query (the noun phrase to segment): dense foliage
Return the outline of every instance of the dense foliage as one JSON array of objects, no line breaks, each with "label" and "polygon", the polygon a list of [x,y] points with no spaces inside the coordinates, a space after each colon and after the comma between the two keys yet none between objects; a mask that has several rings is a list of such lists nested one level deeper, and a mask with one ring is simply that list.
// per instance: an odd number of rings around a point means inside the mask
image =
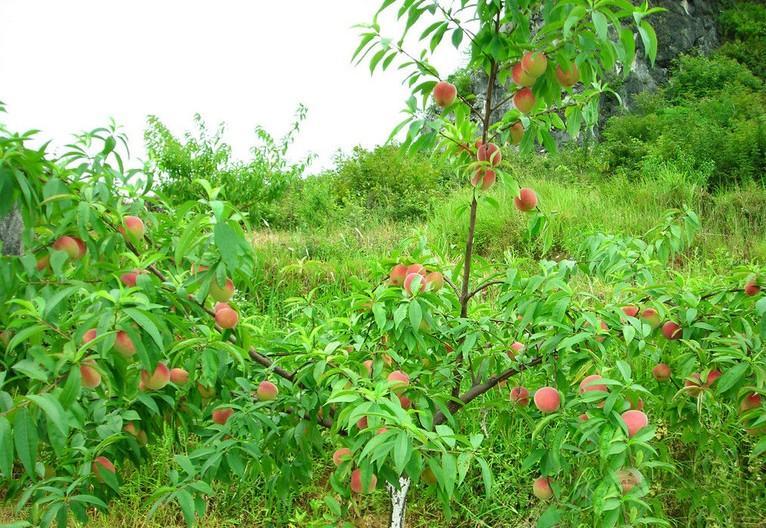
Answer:
[{"label": "dense foliage", "polygon": [[283,197],[288,188],[296,183],[312,160],[311,156],[297,163],[287,162],[287,152],[294,140],[306,115],[305,107],[299,106],[295,121],[286,135],[278,140],[260,126],[255,130],[259,143],[251,149],[252,158],[245,162],[233,160],[231,148],[224,140],[224,126],[220,125],[212,134],[200,116],[195,116],[196,134],[187,132],[183,140],[177,139],[157,117],[150,115],[145,137],[149,162],[147,172],[157,180],[159,192],[172,203],[178,204],[198,197],[200,190],[198,181],[204,179],[219,190],[220,197],[233,203],[240,210],[246,212],[255,224],[268,224],[278,217],[275,204]]},{"label": "dense foliage", "polygon": [[667,86],[655,93],[640,98],[633,113],[610,119],[603,132],[602,151],[610,171],[624,171],[633,175],[641,173],[646,165],[662,161],[676,163],[699,172],[706,186],[715,189],[754,181],[763,182],[766,169],[766,92],[762,78],[762,55],[754,52],[758,49],[766,49],[766,10],[763,5],[743,3],[722,13],[723,34],[736,39],[728,42],[716,53],[709,57],[697,56],[681,56],[676,63]]},{"label": "dense foliage", "polygon": [[[764,501],[756,482],[766,450],[766,359],[766,300],[762,290],[765,267],[731,264],[725,275],[699,278],[672,269],[692,249],[701,224],[696,213],[682,206],[670,210],[644,235],[597,233],[583,237],[575,258],[548,258],[523,266],[509,254],[501,261],[485,262],[472,252],[483,238],[477,215],[498,216],[497,180],[527,227],[523,240],[548,257],[557,247],[553,212],[522,179],[525,174],[499,158],[551,144],[553,127],[575,135],[597,121],[598,97],[609,89],[598,81],[617,61],[632,63],[635,31],[651,57],[656,49],[646,7],[615,0],[592,4],[576,1],[554,9],[548,2],[480,2],[471,13],[480,25],[476,34],[462,28],[465,5],[449,11],[419,2],[385,0],[380,10],[399,8],[405,35],[421,17],[426,51],[414,55],[384,36],[376,22],[365,27],[357,55],[368,59],[372,70],[402,61],[415,95],[408,103],[406,155],[388,147],[356,152],[327,177],[297,180],[304,167],[283,161],[289,141],[268,140],[252,163],[234,163],[219,131],[178,141],[155,119],[147,136],[153,161],[147,174],[128,168],[121,154],[125,140],[112,128],[80,135],[61,157],[28,146],[32,134],[18,136],[0,127],[0,176],[26,217],[25,255],[0,261],[0,328],[4,350],[0,380],[0,473],[4,493],[39,526],[88,520],[94,508],[104,511],[168,438],[180,440],[152,498],[152,509],[177,509],[190,526],[201,520],[221,487],[256,483],[273,510],[289,510],[297,487],[323,477],[320,527],[346,522],[366,499],[349,500],[386,483],[393,497],[408,489],[451,523],[461,501],[492,496],[512,478],[517,504],[487,510],[482,523],[504,525],[521,510],[538,526],[622,526],[750,522],[753,514],[723,500],[732,487],[725,477],[751,475],[739,490],[745,500]],[[272,317],[259,313],[262,281],[273,259],[252,249],[261,242],[249,225],[283,217],[296,226],[358,208],[389,221],[407,217],[425,221],[437,189],[468,180],[474,185],[451,216],[465,222],[462,257],[452,242],[439,247],[424,238],[407,239],[382,257],[364,259],[340,278],[327,273],[324,286],[283,299]],[[426,59],[447,35],[453,45],[471,41],[471,66],[485,69],[491,87],[505,79],[520,58],[529,77],[515,108],[494,122],[492,87],[483,103],[451,92]],[[707,83],[680,74],[664,96],[707,89]],[[279,275],[303,278],[311,264],[299,257]],[[585,84],[556,72],[575,63]],[[736,86],[755,91],[758,80],[743,73]],[[442,161],[433,166],[415,152],[432,149]],[[244,182],[264,191],[248,202]],[[289,196],[308,190],[302,209]],[[159,196],[152,192],[153,175],[165,186]],[[278,211],[293,203],[298,212],[289,218]],[[706,474],[724,483],[694,482]],[[289,522],[307,526],[307,519],[293,515]],[[540,52],[551,60],[540,68]]]}]

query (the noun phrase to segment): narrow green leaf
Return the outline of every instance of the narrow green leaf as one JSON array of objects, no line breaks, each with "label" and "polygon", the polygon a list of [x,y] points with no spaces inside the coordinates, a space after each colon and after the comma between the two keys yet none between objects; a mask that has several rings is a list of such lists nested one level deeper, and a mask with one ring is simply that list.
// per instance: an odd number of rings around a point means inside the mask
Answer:
[{"label": "narrow green leaf", "polygon": [[14,454],[12,433],[10,424],[6,417],[0,415],[0,472],[6,479],[10,478],[12,474]]},{"label": "narrow green leaf", "polygon": [[35,464],[37,456],[38,440],[38,436],[35,422],[32,418],[30,411],[26,407],[22,407],[16,413],[13,426],[15,447],[19,458],[29,476],[33,477],[35,473]]}]

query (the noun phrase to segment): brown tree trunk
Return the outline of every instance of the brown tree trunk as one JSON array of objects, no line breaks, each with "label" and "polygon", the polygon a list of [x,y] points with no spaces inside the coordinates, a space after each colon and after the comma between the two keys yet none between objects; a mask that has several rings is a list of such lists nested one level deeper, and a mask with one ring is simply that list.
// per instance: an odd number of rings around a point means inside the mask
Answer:
[{"label": "brown tree trunk", "polygon": [[2,255],[6,256],[15,255],[21,255],[22,251],[22,238],[24,226],[20,211],[16,204],[8,214],[0,218],[0,244],[2,247]]}]

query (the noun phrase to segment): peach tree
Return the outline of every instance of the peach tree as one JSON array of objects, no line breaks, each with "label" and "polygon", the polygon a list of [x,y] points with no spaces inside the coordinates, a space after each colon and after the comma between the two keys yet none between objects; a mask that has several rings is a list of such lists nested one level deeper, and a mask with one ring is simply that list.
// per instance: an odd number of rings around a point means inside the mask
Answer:
[{"label": "peach tree", "polygon": [[[702,438],[706,431],[694,417],[715,401],[724,402],[736,415],[728,422],[755,436],[766,428],[766,412],[762,405],[766,311],[757,268],[735,269],[731,276],[699,283],[690,279],[663,280],[658,272],[689,247],[700,222],[692,211],[672,211],[663,226],[641,238],[596,235],[587,241],[584,261],[542,261],[536,273],[522,273],[510,259],[500,270],[481,263],[472,255],[478,205],[493,206],[489,190],[497,181],[516,186],[500,162],[513,146],[553,148],[552,128],[573,133],[596,122],[599,98],[609,87],[600,80],[618,64],[629,70],[637,31],[650,59],[657,47],[645,18],[653,10],[618,0],[598,2],[458,2],[453,9],[431,1],[385,1],[378,15],[394,10],[406,27],[398,39],[385,38],[376,22],[366,27],[357,57],[369,57],[372,70],[401,63],[413,88],[405,147],[430,149],[453,158],[475,189],[467,209],[467,240],[463,257],[437,253],[419,240],[352,280],[346,296],[319,304],[315,291],[286,302],[283,328],[275,329],[251,308],[252,273],[257,263],[249,243],[247,217],[219,198],[220,190],[199,179],[200,198],[173,207],[151,192],[152,179],[126,166],[123,137],[111,127],[80,135],[60,157],[29,145],[32,133],[19,135],[0,128],[0,190],[22,209],[25,224],[23,256],[4,258],[0,270],[0,327],[4,349],[0,388],[0,470],[5,496],[28,511],[31,524],[65,526],[71,517],[85,523],[92,508],[106,510],[132,468],[148,462],[150,445],[169,433],[180,441],[173,468],[155,497],[155,507],[175,503],[190,526],[202,517],[216,481],[260,480],[275,502],[312,477],[318,458],[335,465],[326,502],[333,523],[362,495],[385,482],[392,497],[391,526],[403,526],[407,492],[412,486],[440,501],[446,511],[475,474],[489,495],[497,468],[488,463],[485,445],[492,432],[476,414],[491,410],[516,427],[528,427],[530,444],[523,457],[507,461],[529,473],[529,490],[543,502],[537,526],[666,524],[661,503],[649,494],[650,479],[671,467],[656,425]],[[488,83],[483,99],[459,93],[428,63],[428,54],[446,37],[455,45],[470,41],[471,65],[486,72]],[[531,215],[532,235],[543,232],[545,215],[533,189],[520,190],[516,207]],[[406,50],[406,33],[423,24],[427,51],[413,54]],[[499,85],[511,85],[515,107],[500,115]],[[591,280],[608,285],[597,296],[581,286]],[[757,435],[753,456],[766,452],[766,443]]]}]

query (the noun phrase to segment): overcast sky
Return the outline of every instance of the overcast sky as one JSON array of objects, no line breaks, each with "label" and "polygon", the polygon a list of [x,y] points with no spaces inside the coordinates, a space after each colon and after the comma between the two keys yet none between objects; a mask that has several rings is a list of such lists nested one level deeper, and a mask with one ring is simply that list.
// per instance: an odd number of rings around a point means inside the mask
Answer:
[{"label": "overcast sky", "polygon": [[[329,165],[337,148],[347,151],[356,144],[370,146],[384,142],[394,125],[402,119],[400,113],[408,93],[396,68],[371,77],[366,64],[355,68],[349,60],[358,42],[358,30],[350,26],[370,20],[380,0],[0,0],[0,101],[7,103],[6,123],[15,130],[36,128],[60,145],[70,138],[69,134],[103,125],[111,117],[124,126],[135,154],[143,156],[143,132],[148,114],[157,114],[176,134],[192,128],[193,113],[199,112],[210,126],[225,120],[228,140],[238,157],[245,157],[254,140],[253,128],[260,123],[277,136],[285,132],[299,103],[305,104],[310,112],[290,158],[299,159],[309,151],[320,155],[315,168]],[[446,44],[434,63],[445,75],[463,63],[461,54]]]}]

